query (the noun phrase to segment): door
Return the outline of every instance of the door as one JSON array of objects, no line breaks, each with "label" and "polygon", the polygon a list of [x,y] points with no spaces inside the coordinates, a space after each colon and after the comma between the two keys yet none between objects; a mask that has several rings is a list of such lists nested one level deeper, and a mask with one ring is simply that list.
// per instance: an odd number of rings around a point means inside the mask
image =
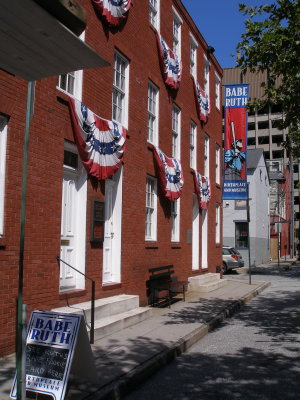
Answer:
[{"label": "door", "polygon": [[207,269],[208,267],[208,221],[207,210],[202,210],[202,269]]},{"label": "door", "polygon": [[194,193],[193,196],[193,214],[192,235],[192,269],[194,270],[198,270],[199,268],[199,206],[197,197]]},{"label": "door", "polygon": [[[62,203],[61,226],[61,245],[60,258],[65,262],[85,274],[85,252],[86,222],[86,172],[81,168],[76,166],[79,164],[78,155],[73,153],[72,166],[64,164],[64,172],[62,188]],[[60,290],[83,289],[85,285],[84,277],[62,262],[60,264]],[[74,155],[77,161],[74,164]]]},{"label": "door", "polygon": [[116,174],[110,179],[106,179],[105,184],[105,221],[104,232],[103,255],[103,283],[119,283],[121,280],[121,231],[122,209],[122,167],[120,167]]}]

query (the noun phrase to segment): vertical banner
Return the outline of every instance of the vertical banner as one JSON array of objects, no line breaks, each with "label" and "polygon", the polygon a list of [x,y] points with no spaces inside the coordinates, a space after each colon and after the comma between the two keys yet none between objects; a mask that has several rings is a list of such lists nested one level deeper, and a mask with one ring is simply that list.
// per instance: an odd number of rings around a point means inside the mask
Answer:
[{"label": "vertical banner", "polygon": [[249,84],[238,84],[236,85],[225,85],[225,129],[224,152],[223,183],[223,200],[239,199],[247,199],[247,112],[246,108],[248,99]]}]

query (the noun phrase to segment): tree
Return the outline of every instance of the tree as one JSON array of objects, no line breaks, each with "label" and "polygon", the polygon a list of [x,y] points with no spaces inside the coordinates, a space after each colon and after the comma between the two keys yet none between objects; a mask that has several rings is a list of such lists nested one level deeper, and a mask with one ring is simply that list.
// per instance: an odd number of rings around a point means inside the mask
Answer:
[{"label": "tree", "polygon": [[300,157],[300,4],[299,0],[277,0],[273,4],[250,7],[244,4],[239,5],[240,12],[247,17],[245,24],[245,32],[241,36],[241,40],[236,47],[237,53],[237,63],[243,71],[249,70],[253,72],[267,72],[267,81],[262,84],[265,94],[264,99],[252,101],[252,106],[262,107],[268,104],[281,104],[284,111],[284,118],[280,128],[288,128],[289,133],[288,139],[283,145],[292,152],[295,157]]}]

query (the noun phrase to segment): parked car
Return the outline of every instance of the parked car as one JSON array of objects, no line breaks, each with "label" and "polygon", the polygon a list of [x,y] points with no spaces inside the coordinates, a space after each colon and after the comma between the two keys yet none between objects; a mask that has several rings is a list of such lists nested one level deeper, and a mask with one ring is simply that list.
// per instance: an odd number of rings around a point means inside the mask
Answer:
[{"label": "parked car", "polygon": [[223,261],[222,272],[225,273],[230,270],[242,267],[244,266],[244,261],[240,253],[234,248],[230,246],[223,246],[222,251],[222,257]]}]

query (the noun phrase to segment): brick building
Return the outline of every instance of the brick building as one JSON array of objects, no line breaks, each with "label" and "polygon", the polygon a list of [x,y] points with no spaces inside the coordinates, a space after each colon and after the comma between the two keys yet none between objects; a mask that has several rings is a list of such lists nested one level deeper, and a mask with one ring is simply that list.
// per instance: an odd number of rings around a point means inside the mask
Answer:
[{"label": "brick building", "polygon": [[[29,146],[24,261],[24,301],[30,313],[33,309],[47,310],[68,304],[79,303],[90,299],[90,283],[64,263],[58,266],[57,256],[96,281],[96,299],[122,294],[138,294],[142,305],[147,305],[146,284],[149,268],[173,263],[177,276],[182,279],[208,272],[214,272],[221,264],[221,163],[222,137],[221,90],[222,71],[212,51],[179,0],[136,1],[119,27],[109,27],[106,21],[94,10],[92,2],[80,1],[86,10],[88,24],[81,38],[111,64],[107,67],[91,69],[43,79],[36,82],[34,114],[31,121]],[[1,164],[0,197],[0,260],[1,268],[0,293],[2,329],[0,335],[0,356],[14,351],[18,284],[19,245],[23,152],[27,87],[26,82],[0,69],[0,156]],[[81,101],[94,113],[107,120],[120,123],[126,130],[126,146],[121,166],[111,178],[99,180],[87,173],[80,160],[74,139],[69,107],[69,95]],[[173,201],[166,198],[161,186],[154,158],[154,146],[158,146],[166,156],[180,160],[184,181],[180,199]],[[182,66],[180,86],[176,90],[169,88],[162,73],[157,41],[157,31],[177,56]],[[206,210],[200,207],[196,196],[193,169],[210,180],[210,199]],[[203,121],[198,109],[194,82],[198,82],[209,100],[210,109],[207,121]]]}]

